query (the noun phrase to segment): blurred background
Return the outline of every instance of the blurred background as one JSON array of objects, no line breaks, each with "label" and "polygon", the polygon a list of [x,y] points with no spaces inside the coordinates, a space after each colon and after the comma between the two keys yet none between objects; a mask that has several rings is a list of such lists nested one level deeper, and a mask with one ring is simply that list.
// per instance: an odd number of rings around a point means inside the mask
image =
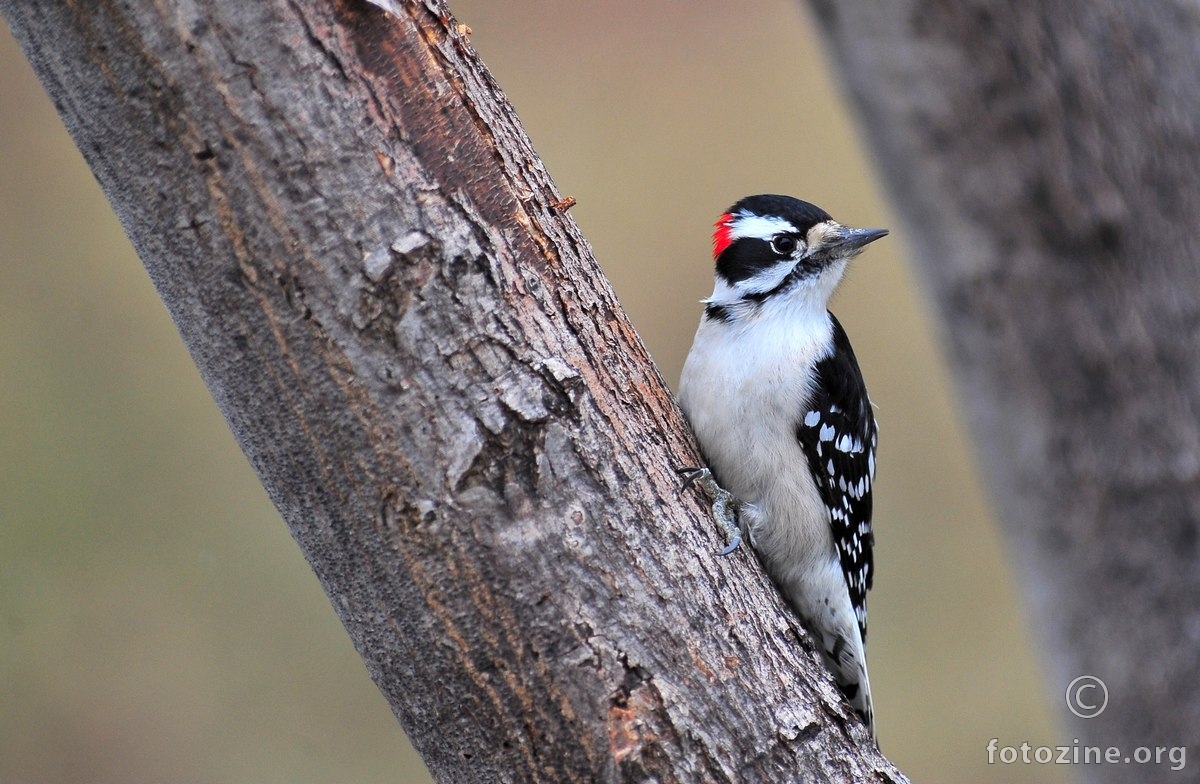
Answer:
[{"label": "blurred background", "polygon": [[[429,782],[302,557],[235,444],[110,209],[8,32],[0,27],[0,782]],[[878,409],[882,440],[876,493],[877,577],[871,600],[870,665],[882,750],[916,782],[1065,782],[1068,770],[1050,765],[987,765],[986,745],[1069,744],[1054,722],[1064,684],[1048,683],[1035,656],[1003,542],[987,506],[919,285],[905,261],[905,233],[888,210],[803,6],[791,0],[562,2],[451,0],[452,8],[515,106],[562,193],[580,200],[572,211],[665,376],[674,384],[711,283],[709,232],[713,219],[741,195],[785,192],[817,203],[846,223],[894,230],[854,265],[833,306],[852,337]]]}]

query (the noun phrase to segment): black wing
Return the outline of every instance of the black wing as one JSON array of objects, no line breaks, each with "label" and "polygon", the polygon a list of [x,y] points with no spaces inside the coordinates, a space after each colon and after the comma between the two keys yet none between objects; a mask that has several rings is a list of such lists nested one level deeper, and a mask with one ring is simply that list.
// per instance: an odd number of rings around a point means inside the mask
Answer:
[{"label": "black wing", "polygon": [[814,389],[797,427],[797,437],[803,448],[819,490],[830,513],[830,524],[864,643],[866,639],[866,596],[873,580],[872,485],[874,479],[877,438],[876,422],[857,361],[845,332],[831,312],[834,352],[817,364]]}]

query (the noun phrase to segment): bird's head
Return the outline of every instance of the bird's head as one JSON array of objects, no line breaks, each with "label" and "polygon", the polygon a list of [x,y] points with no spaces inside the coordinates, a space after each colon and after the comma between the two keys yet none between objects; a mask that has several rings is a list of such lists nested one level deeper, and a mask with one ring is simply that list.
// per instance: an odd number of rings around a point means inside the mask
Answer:
[{"label": "bird's head", "polygon": [[717,220],[713,237],[713,253],[715,261],[715,288],[712,296],[706,300],[709,314],[723,320],[754,312],[772,302],[788,301],[793,305],[824,309],[830,296],[842,278],[847,263],[869,243],[888,234],[885,229],[857,229],[844,226],[819,207],[792,197],[777,195],[758,195],[742,199]]}]

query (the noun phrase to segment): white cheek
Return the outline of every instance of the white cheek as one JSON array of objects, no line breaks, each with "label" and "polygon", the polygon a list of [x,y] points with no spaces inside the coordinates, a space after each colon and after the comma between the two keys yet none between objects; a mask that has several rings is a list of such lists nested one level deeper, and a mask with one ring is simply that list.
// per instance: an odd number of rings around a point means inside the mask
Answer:
[{"label": "white cheek", "polygon": [[795,262],[781,262],[763,270],[750,277],[735,283],[733,287],[742,294],[762,294],[777,288],[791,274],[795,267]]},{"label": "white cheek", "polygon": [[740,293],[724,279],[720,276],[716,276],[715,281],[714,290],[711,296],[701,301],[707,304],[726,305],[730,305],[735,303],[740,300]]}]

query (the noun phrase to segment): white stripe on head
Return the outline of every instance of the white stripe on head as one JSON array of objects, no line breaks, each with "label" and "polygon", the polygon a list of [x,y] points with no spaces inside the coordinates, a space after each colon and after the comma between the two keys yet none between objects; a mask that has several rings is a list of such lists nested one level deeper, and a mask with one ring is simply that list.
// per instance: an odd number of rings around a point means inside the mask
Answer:
[{"label": "white stripe on head", "polygon": [[798,230],[789,220],[776,216],[761,216],[746,212],[737,213],[730,227],[730,238],[734,240],[744,238],[755,238],[767,241],[779,234],[798,234]]}]

